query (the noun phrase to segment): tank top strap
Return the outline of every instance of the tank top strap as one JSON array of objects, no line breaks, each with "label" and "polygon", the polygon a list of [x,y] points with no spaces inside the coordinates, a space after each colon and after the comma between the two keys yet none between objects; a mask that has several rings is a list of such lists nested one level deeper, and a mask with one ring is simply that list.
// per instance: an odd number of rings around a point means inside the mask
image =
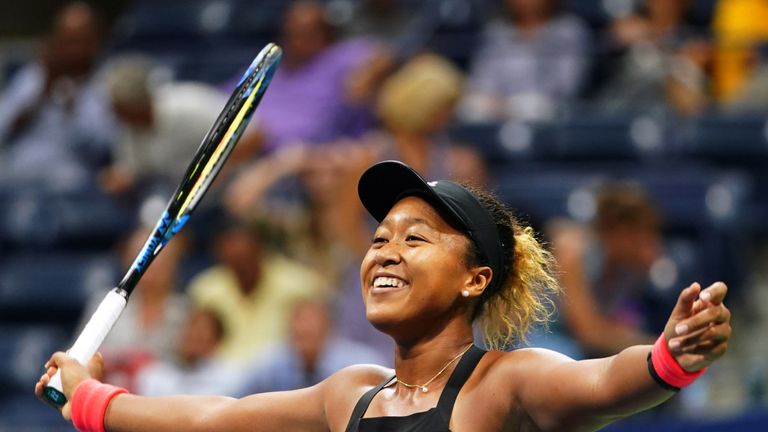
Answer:
[{"label": "tank top strap", "polygon": [[454,404],[461,389],[474,370],[486,351],[479,348],[473,345],[467,353],[463,356],[451,375],[448,382],[442,392],[436,407],[437,413],[443,424],[444,430],[448,430]]},{"label": "tank top strap", "polygon": [[371,389],[360,398],[354,408],[345,432],[357,432],[360,420],[365,413],[372,400],[376,395],[379,392],[384,388],[391,383],[395,376],[390,377],[377,386]]}]

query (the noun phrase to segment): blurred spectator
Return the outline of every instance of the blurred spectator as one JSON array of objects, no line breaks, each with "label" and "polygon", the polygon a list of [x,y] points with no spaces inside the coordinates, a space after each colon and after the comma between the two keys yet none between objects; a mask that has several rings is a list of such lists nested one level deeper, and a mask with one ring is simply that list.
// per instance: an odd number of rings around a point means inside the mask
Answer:
[{"label": "blurred spectator", "polygon": [[[154,260],[140,280],[125,309],[100,348],[105,358],[106,372],[113,379],[130,387],[136,371],[153,359],[166,359],[172,356],[174,343],[186,313],[187,303],[183,295],[177,293],[179,266],[185,248],[183,235],[177,235]],[[121,258],[124,269],[130,265],[152,230],[145,228],[139,228],[132,233],[122,249]],[[104,293],[100,292],[92,297],[85,309],[80,328],[84,326],[103,298]]]},{"label": "blurred spectator", "polygon": [[244,383],[239,392],[241,396],[255,393],[290,390],[312,386],[318,383],[340,369],[354,364],[387,364],[386,360],[364,345],[347,340],[334,334],[334,324],[330,307],[325,301],[317,299],[297,303],[292,310],[290,321],[290,332],[286,341],[268,350],[266,354],[257,359],[251,370],[242,381]]},{"label": "blurred spectator", "polygon": [[483,39],[472,62],[467,91],[460,110],[462,118],[469,121],[498,121],[511,118],[524,119],[550,119],[554,117],[560,104],[575,96],[579,90],[589,63],[590,45],[588,33],[579,19],[563,12],[559,0],[504,0],[505,16],[487,25]]},{"label": "blurred spectator", "polygon": [[652,343],[655,335],[661,330],[653,320],[653,304],[658,305],[649,277],[652,266],[664,258],[660,215],[644,191],[638,187],[622,184],[604,186],[597,195],[597,211],[593,226],[588,228],[570,221],[556,221],[551,223],[548,230],[552,240],[552,249],[560,266],[561,282],[566,291],[558,310],[563,323],[588,356],[614,354],[630,345]]},{"label": "blurred spectator", "polygon": [[371,153],[365,146],[338,144],[312,148],[296,146],[282,148],[256,161],[239,175],[228,188],[225,199],[228,210],[239,219],[246,221],[256,220],[269,225],[272,243],[292,257],[307,265],[329,282],[331,287],[338,287],[344,273],[349,266],[359,264],[359,258],[368,247],[369,233],[364,225],[365,215],[357,199],[356,188],[357,177],[373,160]]},{"label": "blurred spectator", "polygon": [[689,6],[689,0],[646,0],[644,7],[637,13],[615,21],[610,30],[612,42],[623,54],[616,72],[608,80],[607,84],[599,90],[596,99],[598,106],[606,111],[625,110],[645,110],[669,107],[682,114],[695,114],[708,106],[708,72],[711,55],[710,43],[693,29],[685,25],[684,19]]},{"label": "blurred spectator", "polygon": [[454,108],[462,92],[463,77],[459,70],[443,58],[429,54],[423,54],[412,59],[385,81],[377,102],[376,111],[383,129],[368,135],[364,141],[375,149],[378,160],[393,159],[403,160],[427,178],[453,179],[476,184],[483,184],[487,182],[485,166],[479,155],[469,148],[451,143],[444,133],[453,118]]},{"label": "blurred spectator", "polygon": [[102,183],[107,190],[114,193],[126,192],[138,184],[150,187],[155,184],[171,190],[183,176],[193,155],[226,102],[225,98],[214,88],[201,83],[189,82],[171,82],[153,83],[152,77],[153,67],[149,60],[139,57],[125,57],[112,62],[106,80],[112,108],[123,128],[121,137],[114,149],[113,164],[102,172]]},{"label": "blurred spectator", "polygon": [[768,58],[764,58],[759,66],[756,67],[742,89],[732,98],[723,104],[723,109],[738,112],[759,112],[764,113],[768,111]]},{"label": "blurred spectator", "polygon": [[416,3],[410,3],[400,0],[365,0],[352,2],[341,0],[329,4],[331,12],[346,34],[372,39],[377,44],[364,68],[360,68],[351,75],[346,87],[348,99],[357,103],[369,103],[374,101],[382,83],[396,68],[427,49],[444,20],[457,19],[450,13],[471,16],[469,2],[445,2],[441,0],[426,0]]},{"label": "blurred spectator", "polygon": [[8,181],[38,184],[59,189],[69,189],[87,186],[92,180],[91,173],[95,165],[103,163],[114,138],[114,124],[100,89],[94,84],[93,71],[102,43],[102,29],[94,11],[84,1],[67,4],[57,15],[38,60],[24,67],[13,76],[0,98],[0,176]]},{"label": "blurred spectator", "polygon": [[223,360],[244,362],[250,359],[254,353],[283,338],[287,331],[288,317],[291,305],[298,300],[316,295],[325,290],[325,281],[304,266],[267,249],[254,229],[242,223],[231,220],[221,221],[221,227],[215,228],[214,248],[218,263],[194,277],[187,288],[192,301],[197,307],[213,311],[222,318],[226,332],[219,354]]},{"label": "blurred spectator", "polygon": [[368,115],[362,107],[351,106],[345,98],[345,88],[347,80],[354,71],[365,66],[370,54],[371,43],[363,40],[338,41],[335,28],[328,22],[322,4],[309,1],[299,1],[291,4],[285,15],[280,37],[284,52],[283,59],[273,79],[256,116],[257,131],[252,131],[248,139],[252,141],[263,141],[263,147],[268,150],[298,142],[313,143],[331,140],[340,136],[355,135],[366,129],[368,124]]},{"label": "blurred spectator", "polygon": [[177,394],[219,395],[233,395],[241,374],[236,368],[215,358],[215,353],[224,337],[225,331],[222,321],[216,314],[207,310],[198,309],[189,311],[175,345],[175,356],[171,359],[155,362],[140,370],[136,378],[136,393],[148,396],[163,396]]},{"label": "blurred spectator", "polygon": [[758,48],[762,45],[768,44],[768,2],[761,0],[728,0],[718,2],[713,23],[715,38],[714,82],[715,94],[720,102],[730,102],[733,98],[746,94],[745,87],[751,78],[757,64]]},{"label": "blurred spectator", "polygon": [[331,9],[332,15],[342,28],[345,34],[357,37],[370,37],[382,41],[391,41],[397,39],[413,18],[413,13],[402,0],[361,0],[354,2],[337,2],[343,5],[343,11],[338,7]]},{"label": "blurred spectator", "polygon": [[[255,162],[236,179],[228,189],[226,201],[228,210],[244,221],[255,217],[269,221],[271,234],[279,233],[278,244],[289,254],[312,268],[326,280],[334,291],[338,302],[338,321],[345,324],[338,329],[343,337],[349,337],[384,354],[391,352],[392,340],[376,331],[366,319],[360,296],[359,265],[360,259],[370,244],[370,228],[367,223],[369,218],[362,208],[357,197],[356,184],[361,172],[376,160],[371,147],[356,143],[338,144],[312,148],[298,146],[281,149]],[[286,193],[286,189],[299,189],[299,194]]]}]

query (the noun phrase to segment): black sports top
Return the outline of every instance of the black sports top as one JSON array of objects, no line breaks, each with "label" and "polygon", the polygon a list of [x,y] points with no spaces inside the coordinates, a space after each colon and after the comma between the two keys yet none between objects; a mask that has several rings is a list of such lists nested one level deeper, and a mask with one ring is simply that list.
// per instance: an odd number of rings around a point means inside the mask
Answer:
[{"label": "black sports top", "polygon": [[362,418],[370,403],[376,394],[389,384],[396,377],[391,377],[363,395],[357,402],[345,432],[450,432],[449,424],[454,404],[460,390],[475,368],[486,351],[473,346],[464,354],[451,375],[448,382],[442,392],[436,407],[423,412],[416,413],[402,417],[386,417]]}]

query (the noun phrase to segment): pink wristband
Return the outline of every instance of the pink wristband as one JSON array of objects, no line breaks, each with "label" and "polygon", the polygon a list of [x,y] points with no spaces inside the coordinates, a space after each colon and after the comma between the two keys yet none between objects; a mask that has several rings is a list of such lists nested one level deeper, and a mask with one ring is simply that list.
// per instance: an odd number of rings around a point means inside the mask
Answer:
[{"label": "pink wristband", "polygon": [[651,360],[654,370],[659,378],[670,386],[681,388],[691,384],[707,370],[705,368],[695,372],[688,372],[682,368],[669,351],[667,341],[662,333],[653,346],[651,353]]},{"label": "pink wristband", "polygon": [[88,379],[80,383],[76,388],[71,399],[71,420],[76,429],[81,432],[105,432],[104,421],[107,408],[111,400],[119,394],[127,393],[126,389],[102,383],[94,379]]}]

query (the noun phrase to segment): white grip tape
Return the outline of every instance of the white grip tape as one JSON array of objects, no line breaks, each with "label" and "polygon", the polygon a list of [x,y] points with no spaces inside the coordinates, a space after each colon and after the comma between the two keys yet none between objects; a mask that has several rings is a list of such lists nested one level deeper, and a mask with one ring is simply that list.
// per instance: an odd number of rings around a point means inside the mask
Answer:
[{"label": "white grip tape", "polygon": [[[78,360],[81,364],[85,365],[95,353],[119,317],[126,305],[127,301],[125,296],[119,293],[118,289],[112,289],[102,301],[69,351],[68,354]],[[60,391],[62,390],[60,371],[57,371],[47,386],[53,387]]]}]

